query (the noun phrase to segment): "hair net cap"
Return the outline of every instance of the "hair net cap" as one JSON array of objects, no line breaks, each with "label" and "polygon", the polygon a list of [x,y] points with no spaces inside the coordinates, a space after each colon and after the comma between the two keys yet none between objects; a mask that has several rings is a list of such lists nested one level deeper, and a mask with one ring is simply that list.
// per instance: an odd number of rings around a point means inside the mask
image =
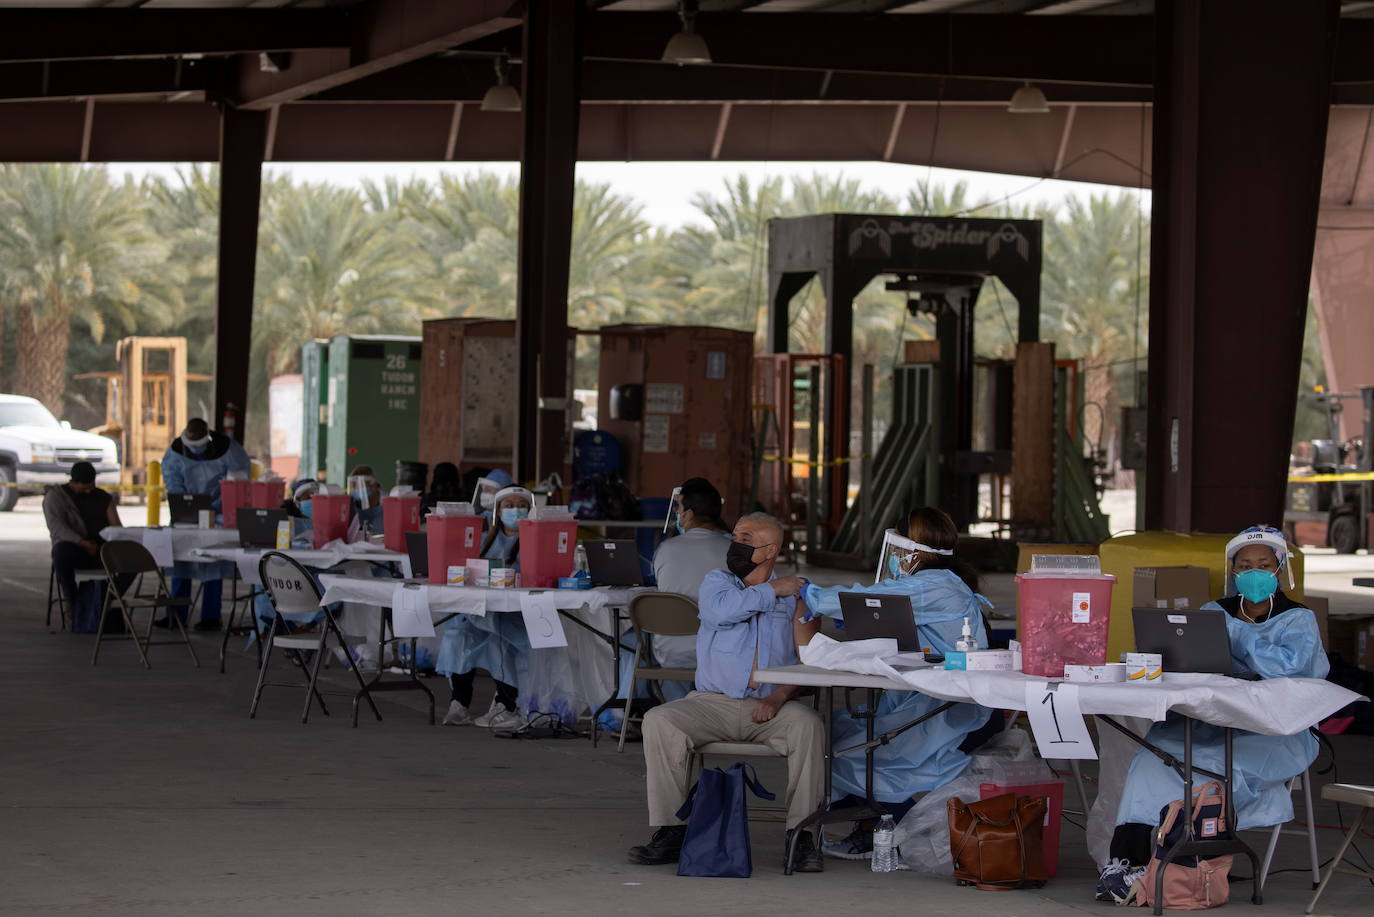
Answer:
[{"label": "hair net cap", "polygon": [[1233,564],[1235,556],[1243,547],[1253,544],[1261,544],[1273,551],[1280,565],[1286,565],[1290,555],[1286,538],[1279,530],[1270,526],[1253,526],[1242,531],[1228,542],[1226,548],[1226,562],[1228,569]]},{"label": "hair net cap", "polygon": [[511,485],[513,480],[509,473],[501,469],[495,469],[488,472],[485,476],[488,480],[502,487],[507,487]]}]

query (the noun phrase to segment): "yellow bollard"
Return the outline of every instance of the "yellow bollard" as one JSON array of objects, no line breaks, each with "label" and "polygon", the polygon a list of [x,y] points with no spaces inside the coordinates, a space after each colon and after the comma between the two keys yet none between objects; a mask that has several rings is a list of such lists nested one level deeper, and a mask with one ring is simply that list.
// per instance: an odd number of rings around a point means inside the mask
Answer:
[{"label": "yellow bollard", "polygon": [[149,462],[147,468],[146,484],[147,526],[156,526],[160,525],[162,484],[161,467],[159,462],[155,460]]}]

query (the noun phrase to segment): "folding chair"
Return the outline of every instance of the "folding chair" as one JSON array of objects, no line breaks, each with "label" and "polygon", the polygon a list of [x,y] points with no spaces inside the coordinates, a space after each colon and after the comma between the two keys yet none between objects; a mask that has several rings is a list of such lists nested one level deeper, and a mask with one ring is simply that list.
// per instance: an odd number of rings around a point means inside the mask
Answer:
[{"label": "folding chair", "polygon": [[[184,623],[173,610],[190,608],[192,599],[172,596],[161,571],[152,556],[142,544],[129,541],[115,541],[102,544],[100,557],[108,583],[106,600],[103,605],[92,656],[92,666],[97,663],[102,642],[106,639],[130,639],[134,641],[144,668],[151,669],[146,650],[153,645],[185,644],[197,669],[199,661]],[[180,632],[182,640],[152,640],[153,623],[159,608],[167,610],[167,614]],[[127,630],[127,635],[105,635],[105,622],[111,610],[111,597],[118,606]],[[135,610],[149,612],[142,637],[137,630],[132,616]],[[144,576],[151,573],[156,577],[156,588],[152,594],[143,594],[141,590]],[[132,580],[133,595],[126,594],[131,590],[115,587],[122,575]]]},{"label": "folding chair", "polygon": [[[787,757],[767,744],[744,742],[711,742],[693,749],[688,765],[688,784],[693,783],[694,775],[704,768],[706,756],[711,755],[736,759],[748,757],[771,758],[783,758]],[[750,803],[748,810],[751,820],[785,822],[788,810],[785,791],[777,794],[780,800],[779,804],[771,805]]]},{"label": "folding chair", "polygon": [[652,648],[652,635],[681,636],[695,635],[699,629],[698,606],[692,599],[674,593],[651,592],[634,595],[629,605],[628,614],[636,639],[634,667],[629,686],[617,751],[623,751],[626,740],[633,702],[635,684],[642,679],[649,682],[660,704],[664,699],[657,683],[664,680],[692,683],[695,679],[695,669],[663,667],[653,661]]},{"label": "folding chair", "polygon": [[1305,811],[1305,827],[1298,829],[1288,829],[1281,825],[1276,825],[1271,828],[1267,848],[1261,862],[1260,874],[1258,880],[1259,888],[1263,889],[1269,872],[1271,863],[1281,834],[1306,836],[1312,876],[1312,888],[1317,888],[1321,881],[1320,870],[1320,861],[1318,857],[1309,770],[1303,772],[1295,776],[1288,782],[1287,787],[1290,794],[1300,788],[1303,792]]},{"label": "folding chair", "polygon": [[[283,553],[272,551],[263,554],[259,564],[259,577],[274,609],[274,615],[263,645],[261,666],[250,710],[250,718],[255,718],[264,688],[270,686],[307,688],[300,722],[307,724],[312,698],[316,700],[325,715],[330,715],[321,693],[346,694],[350,692],[321,692],[318,688],[319,669],[326,652],[334,646],[342,647],[350,669],[357,680],[360,689],[353,696],[353,726],[357,726],[358,699],[365,698],[379,722],[382,717],[355,662],[350,646],[366,642],[366,637],[343,634],[331,610],[321,604],[322,595],[314,578],[301,564]],[[282,682],[268,682],[266,678],[273,648],[314,652],[305,685]],[[302,634],[277,633],[287,627],[285,615],[315,614],[323,612],[323,623],[315,633]]]},{"label": "folding chair", "polygon": [[[69,624],[70,613],[65,599],[56,581],[55,567],[50,567],[50,576],[48,588],[47,611],[45,626],[50,628],[53,606],[59,608],[60,630],[67,631]],[[106,574],[101,570],[78,570],[74,571],[77,587],[86,582],[99,581],[106,581]]]},{"label": "folding chair", "polygon": [[1324,800],[1358,806],[1359,810],[1338,850],[1304,913],[1311,914],[1332,876],[1338,872],[1374,881],[1374,871],[1344,865],[1345,854],[1355,838],[1361,831],[1374,804],[1374,786],[1343,784],[1328,784],[1323,786],[1321,795]]}]

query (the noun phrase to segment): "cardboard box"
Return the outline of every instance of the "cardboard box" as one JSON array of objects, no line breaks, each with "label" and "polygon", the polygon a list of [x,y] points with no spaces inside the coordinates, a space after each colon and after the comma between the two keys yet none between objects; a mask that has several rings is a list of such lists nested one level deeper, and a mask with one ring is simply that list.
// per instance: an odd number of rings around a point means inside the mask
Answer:
[{"label": "cardboard box", "polygon": [[909,364],[914,363],[940,363],[940,342],[935,340],[906,340],[904,344],[904,362]]},{"label": "cardboard box", "polygon": [[1206,567],[1188,566],[1139,567],[1134,569],[1133,607],[1146,607],[1180,609],[1196,609],[1211,599],[1209,583],[1210,573]]},{"label": "cardboard box", "polygon": [[1317,620],[1323,648],[1330,652],[1329,629],[1329,599],[1308,595],[1302,603],[1313,612]]}]

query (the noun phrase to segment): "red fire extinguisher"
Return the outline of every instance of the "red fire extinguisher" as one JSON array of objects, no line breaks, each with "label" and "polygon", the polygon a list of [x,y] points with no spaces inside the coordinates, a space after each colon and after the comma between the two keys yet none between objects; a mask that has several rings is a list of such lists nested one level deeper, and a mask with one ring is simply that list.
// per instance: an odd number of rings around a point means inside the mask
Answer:
[{"label": "red fire extinguisher", "polygon": [[226,403],[220,427],[220,432],[232,439],[237,440],[236,431],[239,411],[236,405],[232,403]]}]

